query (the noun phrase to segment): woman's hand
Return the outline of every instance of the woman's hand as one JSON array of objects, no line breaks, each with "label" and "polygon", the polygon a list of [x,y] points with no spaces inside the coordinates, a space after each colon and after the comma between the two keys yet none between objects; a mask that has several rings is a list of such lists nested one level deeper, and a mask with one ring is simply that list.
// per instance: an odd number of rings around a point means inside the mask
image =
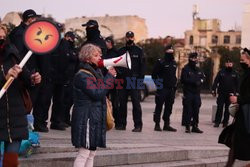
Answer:
[{"label": "woman's hand", "polygon": [[237,103],[237,96],[230,96],[229,98],[231,103],[233,104]]},{"label": "woman's hand", "polygon": [[116,77],[117,73],[114,67],[110,67],[109,66],[108,71],[113,77]]},{"label": "woman's hand", "polygon": [[7,80],[11,77],[15,78],[15,80],[18,76],[20,72],[22,72],[21,66],[20,68],[17,64],[15,65],[11,68],[9,70],[6,76],[6,80]]},{"label": "woman's hand", "polygon": [[31,80],[32,84],[39,84],[41,81],[41,75],[37,72],[31,75]]}]

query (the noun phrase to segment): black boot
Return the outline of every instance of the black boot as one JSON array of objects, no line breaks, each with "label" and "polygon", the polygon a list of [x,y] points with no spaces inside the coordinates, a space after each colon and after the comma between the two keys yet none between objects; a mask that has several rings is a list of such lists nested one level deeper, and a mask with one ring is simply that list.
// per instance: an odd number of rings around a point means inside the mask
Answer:
[{"label": "black boot", "polygon": [[219,125],[220,124],[216,123],[215,122],[214,127],[218,128],[216,127],[219,127]]},{"label": "black boot", "polygon": [[185,130],[186,133],[191,133],[190,126],[188,125],[184,126],[186,127]]},{"label": "black boot", "polygon": [[172,127],[168,124],[165,123],[163,129],[164,131],[168,131],[175,132],[178,130]]},{"label": "black boot", "polygon": [[202,133],[204,132],[197,127],[198,126],[193,126],[192,131],[192,132],[197,133]]},{"label": "black boot", "polygon": [[155,126],[154,130],[157,131],[162,131],[162,130],[159,123],[156,123]]},{"label": "black boot", "polygon": [[39,132],[43,132],[47,133],[49,130],[46,125],[38,124],[34,124],[34,131]]},{"label": "black boot", "polygon": [[141,132],[142,131],[142,127],[134,127],[136,128],[132,129],[132,132]]}]

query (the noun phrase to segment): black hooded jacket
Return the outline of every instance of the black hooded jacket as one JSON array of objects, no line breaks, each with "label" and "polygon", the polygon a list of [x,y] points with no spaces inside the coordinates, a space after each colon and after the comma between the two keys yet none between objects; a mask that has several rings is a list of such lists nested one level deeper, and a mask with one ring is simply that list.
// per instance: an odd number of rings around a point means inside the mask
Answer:
[{"label": "black hooded jacket", "polygon": [[[26,117],[27,113],[24,104],[21,93],[22,85],[27,87],[31,85],[30,78],[30,74],[24,67],[23,70],[19,75],[17,79],[15,79],[6,92],[0,100],[0,141],[6,141],[10,142],[11,141],[27,139],[28,137],[27,119]],[[19,63],[20,59],[18,56],[18,52],[13,45],[7,44],[4,48],[0,53],[1,62],[0,77],[0,87],[3,87],[6,81],[5,76],[8,72],[8,70],[12,67],[17,63]]]},{"label": "black hooded jacket", "polygon": [[[22,58],[26,55],[29,50],[27,48],[24,43],[24,33],[27,26],[24,22],[21,22],[19,26],[15,27],[11,32],[9,36],[9,38],[12,44],[14,44],[18,51],[20,56],[20,58]],[[38,55],[34,54],[32,54],[32,55],[29,59],[26,64],[27,69],[33,72],[38,71],[40,70],[39,66]]]},{"label": "black hooded jacket", "polygon": [[105,57],[107,53],[107,47],[105,41],[101,35],[100,36],[100,31],[96,28],[92,28],[88,29],[88,27],[86,31],[87,35],[87,41],[85,43],[84,42],[82,46],[88,43],[90,43],[96,45],[100,47],[102,51],[102,56]]}]

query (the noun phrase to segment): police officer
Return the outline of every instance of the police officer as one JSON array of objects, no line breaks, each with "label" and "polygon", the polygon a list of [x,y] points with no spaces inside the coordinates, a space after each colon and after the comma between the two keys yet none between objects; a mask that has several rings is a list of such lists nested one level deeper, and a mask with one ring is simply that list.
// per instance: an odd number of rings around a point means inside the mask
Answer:
[{"label": "police officer", "polygon": [[159,79],[163,80],[163,88],[157,88],[155,99],[156,106],[155,107],[154,118],[155,126],[154,130],[157,131],[162,131],[161,127],[160,126],[160,120],[162,109],[163,104],[165,103],[165,106],[163,115],[164,125],[163,130],[168,131],[176,132],[177,130],[174,128],[170,126],[170,116],[172,112],[172,107],[174,102],[175,96],[176,85],[177,81],[176,74],[176,69],[177,65],[175,60],[174,57],[174,51],[172,45],[168,45],[165,49],[165,54],[164,58],[158,60],[155,65],[153,69],[152,77],[155,82],[158,78]]},{"label": "police officer", "polygon": [[71,119],[70,112],[71,108],[73,105],[73,80],[75,73],[79,70],[78,65],[79,67],[79,61],[77,52],[77,48],[75,48],[75,43],[76,35],[72,32],[70,31],[66,33],[65,36],[69,42],[69,54],[67,54],[67,65],[66,63],[67,69],[66,67],[65,73],[66,81],[63,88],[64,93],[63,96],[64,97],[63,100],[64,116],[63,123],[66,127],[71,126]]},{"label": "police officer", "polygon": [[104,57],[103,55],[103,59],[107,59],[111,58],[118,57],[119,53],[118,55],[118,50],[116,49],[114,45],[114,41],[112,37],[109,37],[105,38],[105,40],[107,48],[107,53]]},{"label": "police officer", "polygon": [[[42,77],[42,81],[40,85],[40,87],[38,91],[38,95],[36,103],[33,106],[34,126],[35,131],[42,132],[47,132],[49,131],[47,125],[48,113],[51,102],[53,87],[52,76],[55,75],[51,73],[54,71],[52,62],[51,58],[51,54],[47,54],[46,56],[38,56],[38,60],[40,65],[41,63],[40,70]],[[56,23],[57,28],[61,31],[63,27],[62,26],[60,23]]]},{"label": "police officer", "polygon": [[90,20],[86,23],[81,25],[84,27],[86,27],[86,33],[87,41],[82,44],[84,45],[88,43],[91,43],[96,45],[100,47],[102,51],[102,55],[104,58],[107,52],[107,47],[105,41],[101,35],[99,30],[99,26],[97,21],[95,20]]},{"label": "police officer", "polygon": [[189,60],[188,64],[184,66],[182,70],[181,77],[181,82],[183,86],[183,122],[186,128],[185,133],[190,133],[190,127],[192,124],[192,132],[197,133],[204,133],[198,128],[199,118],[199,111],[201,104],[200,92],[201,86],[205,78],[205,75],[201,71],[196,65],[198,62],[197,53],[193,53],[189,54]]},{"label": "police officer", "polygon": [[[76,52],[74,48],[74,44],[75,36],[73,32],[70,31],[66,33],[64,37],[61,41],[58,48],[57,49],[52,55],[52,62],[54,71],[53,72],[53,103],[52,108],[51,123],[50,127],[51,129],[60,130],[65,130],[66,125],[65,124],[65,109],[64,111],[65,104],[63,103],[64,97],[64,86],[68,83],[72,76],[72,73],[74,73],[74,65],[73,65],[73,69],[68,69],[71,68],[71,61],[73,61],[73,64],[77,60],[77,56]],[[71,98],[73,97],[69,97],[67,98]]]},{"label": "police officer", "polygon": [[[120,104],[118,116],[119,120],[118,121],[118,126],[116,126],[117,131],[118,130],[125,130],[126,128],[127,120],[126,122],[127,116],[127,105],[129,92],[131,97],[133,108],[132,112],[133,112],[134,127],[133,132],[141,132],[142,130],[143,123],[142,122],[142,112],[140,102],[140,93],[139,89],[143,89],[143,86],[140,87],[140,85],[143,85],[144,73],[144,56],[143,52],[141,48],[135,45],[134,40],[135,40],[133,31],[128,31],[126,34],[126,46],[119,49],[119,51],[120,55],[125,54],[123,53],[129,52],[131,59],[132,69],[130,70],[126,68],[119,68],[118,75],[116,77],[121,79],[125,82],[122,84],[123,89],[119,90]],[[138,84],[139,86],[136,85]]]},{"label": "police officer", "polygon": [[[65,117],[65,112],[64,107],[65,104],[63,100],[64,98],[64,87],[69,79],[68,73],[69,65],[71,61],[72,57],[76,56],[76,54],[72,48],[72,45],[74,45],[74,36],[73,32],[66,32],[65,37],[61,40],[57,49],[50,54],[44,57],[43,61],[47,62],[46,65],[42,69],[42,75],[44,76],[38,98],[37,103],[34,107],[33,113],[34,117],[34,125],[35,131],[44,132],[48,132],[47,123],[49,108],[51,104],[51,97],[53,102],[52,107],[51,124],[50,128],[57,130],[65,130],[65,123],[64,125]],[[69,98],[71,97],[66,97]]]},{"label": "police officer", "polygon": [[[24,32],[27,26],[37,20],[37,18],[41,17],[41,15],[38,15],[34,10],[31,9],[25,10],[22,15],[22,21],[19,26],[15,27],[10,33],[9,38],[12,44],[13,43],[14,44],[18,51],[21,58],[21,59],[27,54],[28,50],[24,43]],[[38,59],[38,55],[33,54],[27,62],[25,66],[26,66],[28,70],[32,73],[36,73],[40,71],[40,65]],[[39,89],[39,85],[36,85],[29,89],[29,91],[33,105],[35,104]]]},{"label": "police officer", "polygon": [[212,88],[212,95],[216,97],[216,93],[218,93],[217,102],[217,110],[216,114],[214,127],[219,127],[219,125],[221,122],[223,112],[223,108],[225,104],[225,110],[223,120],[223,127],[225,127],[228,125],[229,117],[229,111],[228,111],[230,103],[229,99],[230,95],[234,95],[238,94],[239,81],[239,77],[236,71],[233,70],[233,62],[229,59],[227,59],[225,63],[225,68],[221,69],[218,73],[214,81]]}]

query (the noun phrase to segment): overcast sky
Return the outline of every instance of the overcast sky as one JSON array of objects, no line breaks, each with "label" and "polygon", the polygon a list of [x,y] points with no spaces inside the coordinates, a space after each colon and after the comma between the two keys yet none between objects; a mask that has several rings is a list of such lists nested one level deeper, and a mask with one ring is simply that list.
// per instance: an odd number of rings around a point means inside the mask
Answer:
[{"label": "overcast sky", "polygon": [[38,13],[52,14],[53,17],[58,21],[64,22],[64,19],[74,17],[89,16],[103,16],[107,14],[111,16],[122,15],[136,15],[145,19],[146,19],[146,24],[148,28],[149,37],[164,37],[167,35],[171,35],[177,37],[184,37],[184,31],[192,28],[192,8],[194,4],[197,4],[199,8],[199,17],[204,19],[217,18],[221,20],[222,30],[234,29],[235,25],[241,26],[242,20],[242,15],[244,10],[244,6],[246,3],[250,3],[250,0],[0,0],[1,4],[0,17],[3,18],[5,14],[11,11],[23,11],[30,8],[34,9]]}]

